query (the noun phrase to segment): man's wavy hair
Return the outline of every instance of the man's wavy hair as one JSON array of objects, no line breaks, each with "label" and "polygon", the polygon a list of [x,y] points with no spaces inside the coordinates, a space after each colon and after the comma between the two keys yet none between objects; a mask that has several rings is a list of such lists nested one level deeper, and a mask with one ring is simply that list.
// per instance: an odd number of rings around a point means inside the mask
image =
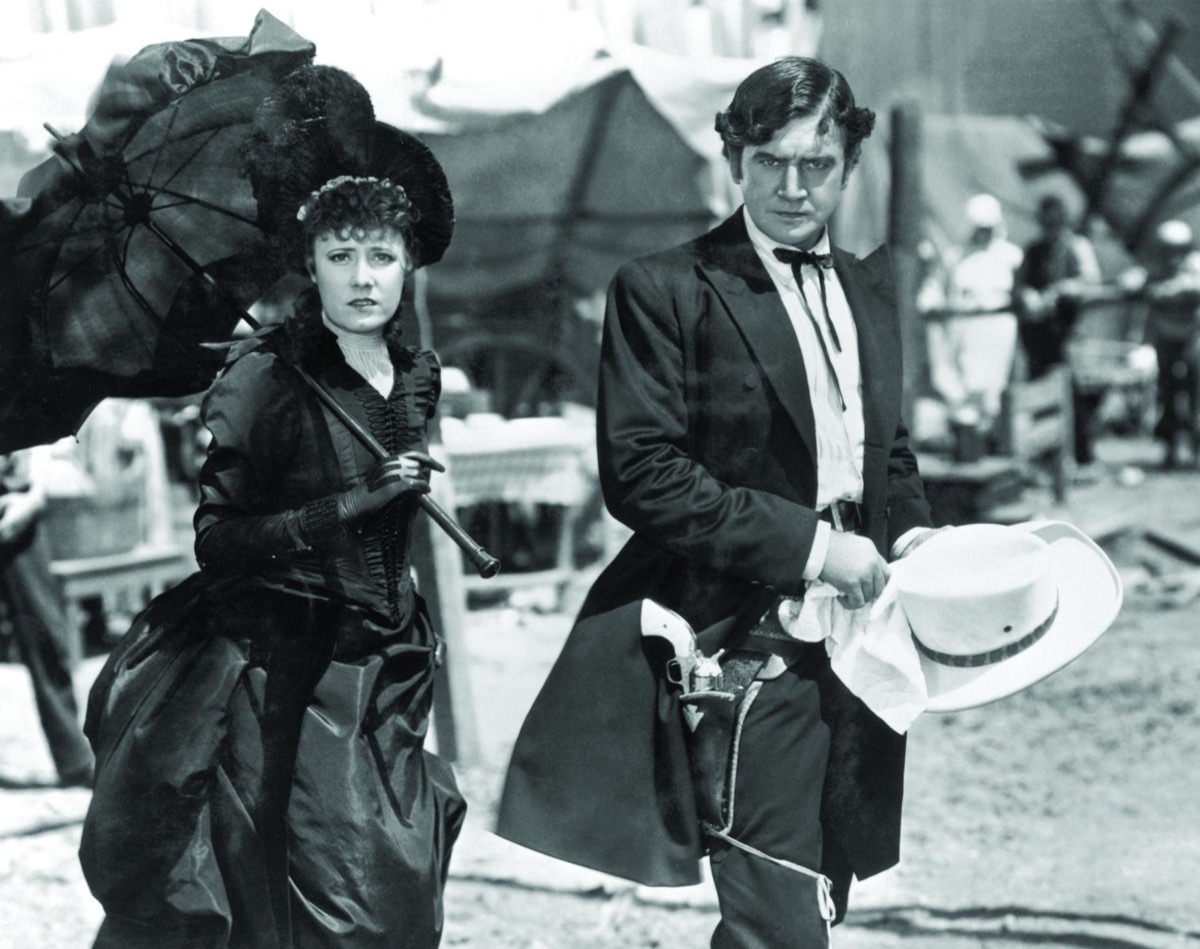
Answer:
[{"label": "man's wavy hair", "polygon": [[876,114],[870,109],[856,106],[853,93],[844,75],[821,61],[806,57],[793,56],[781,58],[753,72],[740,83],[728,108],[717,114],[715,126],[723,141],[723,154],[734,169],[739,169],[745,147],[764,144],[793,119],[820,116],[822,133],[840,127],[844,137],[845,174],[849,174],[861,157],[862,141],[872,133]]}]

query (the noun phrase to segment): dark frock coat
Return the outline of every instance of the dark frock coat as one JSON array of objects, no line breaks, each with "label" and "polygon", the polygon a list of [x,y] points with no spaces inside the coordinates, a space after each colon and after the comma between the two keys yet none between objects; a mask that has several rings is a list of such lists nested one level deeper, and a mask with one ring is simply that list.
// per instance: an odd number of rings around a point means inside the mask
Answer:
[{"label": "dark frock coat", "polygon": [[[625,264],[611,284],[602,349],[598,427],[600,481],[609,511],[636,532],[590,590],[566,644],[523,725],[512,756],[498,819],[499,835],[547,854],[650,885],[685,885],[698,882],[702,849],[676,697],[661,677],[666,653],[640,639],[640,600],[649,597],[682,614],[700,634],[708,652],[737,638],[779,594],[803,595],[802,574],[818,522],[815,424],[801,351],[778,290],[750,244],[741,212],[691,243]],[[901,340],[890,261],[882,248],[862,261],[834,247],[835,268],[858,328],[865,422],[863,530],[883,553],[910,528],[930,525],[929,511],[900,411],[902,382]],[[837,861],[837,877],[872,875],[897,862],[905,744],[827,671],[821,678],[822,714],[833,730],[822,806],[827,862]]]}]

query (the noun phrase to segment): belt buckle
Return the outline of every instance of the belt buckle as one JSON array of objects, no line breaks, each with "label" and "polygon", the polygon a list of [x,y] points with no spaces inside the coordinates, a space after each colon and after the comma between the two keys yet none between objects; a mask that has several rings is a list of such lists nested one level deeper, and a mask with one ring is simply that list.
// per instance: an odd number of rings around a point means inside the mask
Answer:
[{"label": "belt buckle", "polygon": [[858,530],[858,514],[856,502],[844,500],[834,501],[830,506],[831,517],[834,528],[840,532],[854,533]]}]

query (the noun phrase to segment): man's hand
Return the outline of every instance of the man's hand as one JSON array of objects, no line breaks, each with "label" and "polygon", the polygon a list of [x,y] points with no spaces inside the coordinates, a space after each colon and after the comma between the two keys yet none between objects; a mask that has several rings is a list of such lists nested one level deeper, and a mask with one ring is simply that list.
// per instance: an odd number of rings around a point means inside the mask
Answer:
[{"label": "man's hand", "polygon": [[18,491],[0,496],[0,543],[9,543],[21,537],[32,525],[43,507],[44,499],[39,492],[31,491]]},{"label": "man's hand", "polygon": [[840,591],[839,602],[849,609],[857,609],[875,600],[883,590],[887,582],[888,566],[869,539],[856,535],[832,531],[824,566],[819,579],[832,585]]}]

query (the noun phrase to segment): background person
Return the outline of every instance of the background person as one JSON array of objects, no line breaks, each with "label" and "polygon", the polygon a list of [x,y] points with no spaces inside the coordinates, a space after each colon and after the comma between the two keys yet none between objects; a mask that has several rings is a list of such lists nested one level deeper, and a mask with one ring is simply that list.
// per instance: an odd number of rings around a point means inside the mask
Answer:
[{"label": "background person", "polygon": [[1123,275],[1121,282],[1130,291],[1140,291],[1146,300],[1146,338],[1154,347],[1157,360],[1157,384],[1156,389],[1158,417],[1153,433],[1163,446],[1163,466],[1169,469],[1179,465],[1181,437],[1188,439],[1194,462],[1200,465],[1200,423],[1198,399],[1200,364],[1200,257],[1191,227],[1181,220],[1166,220],[1156,228],[1146,266],[1137,268]]},{"label": "background person", "polygon": [[981,432],[989,432],[1000,411],[1002,395],[1010,380],[1016,348],[1017,322],[1012,310],[1014,275],[1021,261],[1021,249],[1006,239],[1001,203],[991,194],[976,194],[965,203],[964,214],[969,230],[964,250],[947,275],[945,302],[948,315],[927,325],[931,383],[946,404],[951,418],[973,418]]},{"label": "background person", "polygon": [[[1037,210],[1037,220],[1041,233],[1027,248],[1017,276],[1017,295],[1020,318],[1020,335],[1026,378],[1037,379],[1056,367],[1067,366],[1067,343],[1076,325],[1088,290],[1100,285],[1102,276],[1092,241],[1071,229],[1066,204],[1057,195],[1046,195],[1040,199]],[[1073,378],[1072,385],[1074,425],[1073,455],[1078,466],[1094,462],[1093,441],[1095,417],[1103,396],[1103,390],[1082,388]]]},{"label": "background person", "polygon": [[38,715],[62,787],[91,786],[93,774],[94,756],[81,730],[71,671],[68,624],[57,579],[51,574],[49,548],[38,523],[46,504],[45,491],[31,478],[30,452],[0,455],[0,620],[13,635],[20,659],[29,672]]},{"label": "background person", "polygon": [[[749,650],[743,639],[780,595],[802,596],[807,583],[819,579],[836,586],[846,607],[862,607],[882,591],[888,563],[930,525],[929,511],[899,410],[903,372],[891,267],[883,249],[861,261],[832,244],[827,228],[874,121],[839,72],[816,60],[787,56],[744,79],[716,125],[745,205],[716,229],[687,244],[624,265],[610,287],[601,358],[598,415],[599,468],[606,505],[636,533],[592,587],[574,627],[516,742],[500,812],[498,833],[536,850],[650,884],[694,884],[702,849],[709,852],[722,914],[713,946],[825,946],[824,876],[831,879],[839,913],[844,913],[851,876],[867,877],[897,862],[904,742],[832,675],[823,645],[789,643]],[[677,612],[702,634],[708,653],[726,647],[750,654],[761,685],[741,721],[728,836],[701,835],[697,786],[727,778],[721,767],[692,784],[677,697],[665,680],[664,656],[643,652],[640,616],[646,598]]]},{"label": "background person", "polygon": [[[439,642],[410,572],[409,553],[417,496],[428,490],[427,430],[440,394],[440,367],[433,352],[402,343],[401,290],[412,269],[439,260],[452,232],[453,207],[441,168],[419,141],[373,119],[369,96],[346,73],[308,66],[289,76],[283,95],[262,107],[248,161],[262,220],[274,226],[284,252],[297,253],[313,283],[285,324],[235,345],[228,365],[203,399],[202,418],[212,437],[200,478],[200,504],[195,516],[198,573],[150,604],[112,655],[92,690],[87,727],[98,757],[96,789],[84,828],[80,855],[88,884],[107,912],[96,946],[272,946],[435,947],[441,939],[442,891],[465,807],[449,767],[424,749]],[[392,454],[379,463],[321,403],[296,371],[301,366]]]}]

